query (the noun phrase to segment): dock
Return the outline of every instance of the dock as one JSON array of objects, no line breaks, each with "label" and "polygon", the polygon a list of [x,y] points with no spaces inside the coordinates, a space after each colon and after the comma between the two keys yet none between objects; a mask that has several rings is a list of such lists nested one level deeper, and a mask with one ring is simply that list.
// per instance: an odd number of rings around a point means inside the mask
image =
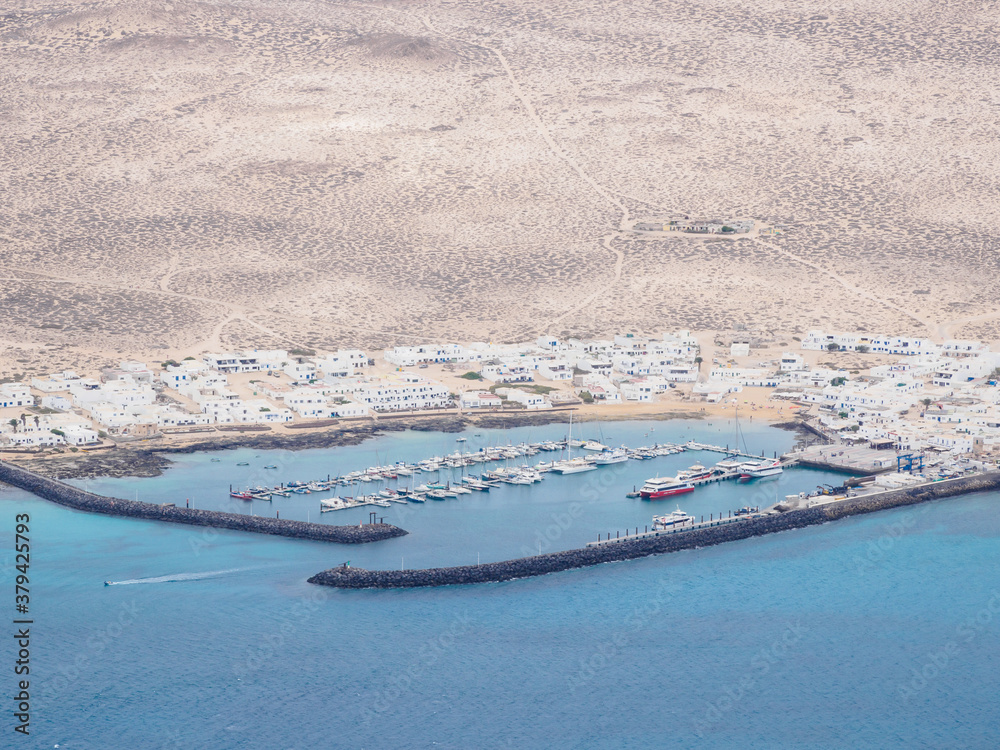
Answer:
[{"label": "dock", "polygon": [[872,475],[897,470],[897,451],[890,449],[876,449],[865,446],[828,445],[812,445],[800,450],[783,455],[781,459],[796,462],[804,466],[859,475]]},{"label": "dock", "polygon": [[634,532],[627,528],[623,536],[618,531],[613,538],[609,532],[607,539],[600,539],[587,543],[585,547],[594,547],[652,538],[681,534],[693,531],[747,521],[752,518],[759,517],[760,513],[748,514],[750,515],[729,516],[725,518],[711,518],[707,521],[703,521],[680,528],[648,531],[639,532],[637,526]]}]

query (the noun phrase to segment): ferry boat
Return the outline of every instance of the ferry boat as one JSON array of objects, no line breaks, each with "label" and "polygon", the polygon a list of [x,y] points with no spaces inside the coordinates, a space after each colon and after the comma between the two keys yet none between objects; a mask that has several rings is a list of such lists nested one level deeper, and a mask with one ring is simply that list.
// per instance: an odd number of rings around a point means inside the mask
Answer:
[{"label": "ferry boat", "polygon": [[595,465],[607,465],[628,462],[628,454],[625,449],[618,449],[605,451],[597,455],[594,459]]},{"label": "ferry boat", "polygon": [[676,530],[693,527],[695,519],[682,511],[678,508],[673,512],[666,515],[653,517],[653,531]]},{"label": "ferry boat", "polygon": [[713,475],[713,469],[707,469],[703,465],[695,464],[690,467],[686,470],[679,473],[678,478],[688,481],[708,479]]},{"label": "ferry boat", "polygon": [[655,477],[648,480],[640,489],[639,493],[641,498],[652,500],[659,499],[670,496],[694,491],[694,485],[687,481],[678,477],[667,477],[665,478]]},{"label": "ferry boat", "polygon": [[740,478],[743,480],[772,476],[783,473],[783,468],[780,460],[776,459],[772,461],[765,461],[749,462],[740,466]]}]

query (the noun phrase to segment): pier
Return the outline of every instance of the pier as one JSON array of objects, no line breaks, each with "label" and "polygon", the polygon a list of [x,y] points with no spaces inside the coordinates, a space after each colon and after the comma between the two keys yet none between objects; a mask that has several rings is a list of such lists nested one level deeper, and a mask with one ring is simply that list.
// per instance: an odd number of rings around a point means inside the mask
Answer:
[{"label": "pier", "polygon": [[109,515],[259,533],[303,539],[351,544],[373,542],[405,535],[405,530],[385,523],[350,526],[337,526],[242,514],[183,508],[170,503],[157,504],[120,499],[97,495],[4,462],[0,462],[0,481],[32,493],[44,499],[78,510]]},{"label": "pier", "polygon": [[370,571],[358,568],[334,568],[320,572],[308,579],[310,583],[341,588],[407,588],[497,582],[548,574],[589,566],[714,545],[826,523],[848,517],[917,504],[948,497],[1000,488],[1000,472],[994,471],[977,475],[927,483],[900,490],[893,490],[835,501],[799,510],[766,513],[745,520],[644,538],[633,537],[614,543],[592,545],[567,551],[478,565],[403,571]]}]

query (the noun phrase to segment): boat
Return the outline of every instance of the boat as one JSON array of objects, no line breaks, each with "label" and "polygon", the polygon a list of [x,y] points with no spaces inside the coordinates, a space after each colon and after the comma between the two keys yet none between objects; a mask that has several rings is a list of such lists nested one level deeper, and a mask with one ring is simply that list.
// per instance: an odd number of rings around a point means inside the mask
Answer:
[{"label": "boat", "polygon": [[597,464],[582,458],[576,458],[554,463],[552,470],[561,474],[571,474],[594,470],[597,468]]},{"label": "boat", "polygon": [[694,485],[689,482],[678,477],[655,477],[647,480],[645,484],[639,489],[640,498],[653,500],[694,491]]},{"label": "boat", "polygon": [[628,452],[624,449],[620,448],[613,450],[607,450],[597,455],[594,459],[594,463],[599,466],[628,462]]},{"label": "boat", "polygon": [[459,437],[457,438],[456,438],[455,442],[462,443],[467,441],[468,440],[464,437]]},{"label": "boat", "polygon": [[221,459],[215,458],[210,459],[211,462],[221,462]]},{"label": "boat", "polygon": [[686,470],[679,473],[677,478],[689,481],[693,481],[707,479],[713,476],[713,469],[708,469],[700,464],[694,464]]},{"label": "boat", "polygon": [[266,465],[262,468],[267,469],[276,469],[279,468],[275,465]]},{"label": "boat", "polygon": [[112,585],[110,581],[105,581],[104,584],[106,586]]},{"label": "boat", "polygon": [[249,462],[240,462],[236,464],[238,465],[236,466],[249,466]]},{"label": "boat", "polygon": [[690,516],[682,511],[678,507],[675,511],[666,515],[653,517],[653,531],[670,531],[693,527],[694,523],[694,517]]},{"label": "boat", "polygon": [[444,500],[448,498],[447,494],[440,490],[431,490],[426,493],[426,496],[432,499],[437,500]]},{"label": "boat", "polygon": [[751,515],[759,512],[759,506],[753,507],[745,506],[733,512],[735,516]]},{"label": "boat", "polygon": [[246,500],[252,500],[253,498],[250,492],[246,491],[242,492],[238,491],[230,491],[230,497],[237,499]]},{"label": "boat", "polygon": [[766,460],[746,463],[739,468],[741,480],[747,480],[777,475],[783,473],[783,468],[780,459],[776,459],[771,461]]},{"label": "boat", "polygon": [[611,449],[607,446],[595,440],[589,440],[581,444],[580,446],[583,450],[603,452]]}]

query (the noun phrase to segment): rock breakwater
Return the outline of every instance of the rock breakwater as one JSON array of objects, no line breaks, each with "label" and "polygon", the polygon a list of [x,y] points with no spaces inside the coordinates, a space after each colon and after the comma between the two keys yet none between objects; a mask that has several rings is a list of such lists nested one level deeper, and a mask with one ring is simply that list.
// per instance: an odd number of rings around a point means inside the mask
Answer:
[{"label": "rock breakwater", "polygon": [[310,583],[346,588],[406,588],[496,582],[541,575],[604,563],[621,561],[682,550],[708,546],[825,523],[850,516],[870,513],[957,495],[1000,488],[1000,471],[927,484],[905,489],[850,499],[806,509],[770,514],[740,522],[649,538],[639,538],[609,544],[486,564],[454,567],[395,571],[373,571],[357,568],[339,567],[320,572],[309,579]]},{"label": "rock breakwater", "polygon": [[20,488],[48,500],[74,509],[102,514],[258,533],[312,540],[351,544],[374,542],[407,534],[406,530],[387,524],[369,524],[357,526],[336,526],[265,517],[187,508],[126,500],[93,494],[56,480],[41,476],[5,462],[0,462],[0,481]]}]

